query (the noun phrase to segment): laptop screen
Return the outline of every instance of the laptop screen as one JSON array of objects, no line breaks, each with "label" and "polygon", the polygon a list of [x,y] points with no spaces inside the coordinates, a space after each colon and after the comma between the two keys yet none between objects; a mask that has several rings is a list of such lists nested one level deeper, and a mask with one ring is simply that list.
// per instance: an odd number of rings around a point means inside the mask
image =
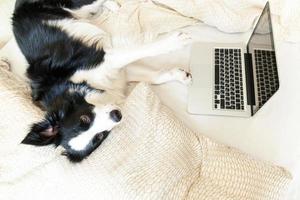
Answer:
[{"label": "laptop screen", "polygon": [[261,15],[253,32],[251,37],[250,37],[247,48],[249,53],[249,50],[256,47],[256,46],[260,46],[262,47],[264,46],[270,49],[274,50],[274,43],[272,27],[271,21],[271,17],[270,12],[269,3],[267,3]]},{"label": "laptop screen", "polygon": [[255,92],[254,97],[255,101],[255,105],[253,105],[252,109],[253,114],[261,108],[273,95],[277,91],[279,87],[279,83],[278,74],[274,44],[274,42],[269,4],[267,3],[261,15],[250,39],[247,46],[247,50],[252,59],[253,81],[254,88],[253,88]]}]

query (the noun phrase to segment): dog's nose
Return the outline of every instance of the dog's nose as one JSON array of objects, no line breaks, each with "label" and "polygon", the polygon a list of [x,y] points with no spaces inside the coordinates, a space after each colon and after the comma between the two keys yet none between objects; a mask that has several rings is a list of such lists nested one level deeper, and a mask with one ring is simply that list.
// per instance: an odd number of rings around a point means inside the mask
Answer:
[{"label": "dog's nose", "polygon": [[122,115],[120,111],[118,110],[112,110],[110,113],[110,117],[113,121],[117,122],[121,121],[122,117]]}]

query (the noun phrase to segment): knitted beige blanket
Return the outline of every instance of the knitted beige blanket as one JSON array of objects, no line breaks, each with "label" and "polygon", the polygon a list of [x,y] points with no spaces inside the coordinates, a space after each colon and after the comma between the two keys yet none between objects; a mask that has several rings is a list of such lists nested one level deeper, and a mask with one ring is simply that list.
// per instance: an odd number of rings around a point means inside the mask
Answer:
[{"label": "knitted beige blanket", "polygon": [[[105,13],[106,17],[102,16],[95,20],[95,24],[99,25],[112,35],[112,42],[115,47],[121,46],[134,45],[150,41],[157,37],[157,35],[163,33],[187,26],[199,23],[204,23],[215,27],[224,32],[232,33],[237,32],[244,32],[249,30],[254,27],[256,21],[261,13],[263,8],[267,1],[265,0],[229,0],[225,1],[221,0],[117,0],[121,5],[121,9],[115,13]],[[270,4],[277,38],[275,39],[295,42],[300,42],[300,11],[300,1],[288,0],[270,0]]]},{"label": "knitted beige blanket", "polygon": [[20,142],[26,134],[30,123],[40,118],[42,113],[31,103],[28,89],[24,83],[9,72],[0,68],[0,145],[0,200],[18,200],[22,199],[39,200],[55,200],[59,199],[68,200],[129,199],[156,199],[173,199],[234,200],[281,200],[284,196],[292,176],[284,169],[255,159],[235,149],[217,143],[188,129],[183,123],[177,120],[169,109],[160,103],[159,99],[152,91],[149,85],[141,83],[133,91],[128,98],[123,109],[124,117],[123,123],[113,131],[101,146],[90,156],[80,164],[72,164],[65,157],[60,155],[61,149],[50,146],[40,148],[27,145],[21,145]]},{"label": "knitted beige blanket", "polygon": [[[100,25],[109,33],[113,36],[113,44],[117,46],[137,44],[151,40],[159,34],[171,31],[175,29],[198,23],[205,23],[215,27],[222,31],[231,33],[234,32],[244,32],[252,28],[257,18],[260,14],[267,0],[181,0],[116,0],[122,7],[117,13],[106,13],[93,23]],[[300,42],[300,26],[300,1],[296,0],[270,0],[271,6],[271,10],[274,15],[274,22],[276,26],[276,31],[278,36],[277,40],[283,40],[293,42]],[[0,47],[2,42],[8,40],[12,34],[9,27],[11,15],[13,11],[13,5],[15,0],[0,0]]]},{"label": "knitted beige blanket", "polygon": [[[89,158],[79,165],[71,165],[64,157],[60,156],[60,150],[49,147],[38,148],[18,144],[28,131],[29,124],[39,119],[42,114],[31,102],[27,88],[24,83],[5,70],[0,68],[0,199],[33,199],[56,199],[73,200],[90,199],[173,199],[236,200],[274,200],[283,198],[291,178],[290,174],[282,168],[260,161],[229,147],[216,143],[205,137],[200,137],[177,120],[169,109],[162,105],[149,86],[142,84],[135,88],[127,100],[124,110],[125,114],[124,123],[111,134],[101,147],[94,152]],[[133,45],[153,40],[159,34],[189,25],[204,22],[226,32],[239,32],[249,30],[262,10],[265,0],[226,1],[216,0],[157,0],[153,1],[139,0],[119,0],[122,6],[118,13],[107,13],[94,23],[99,24],[112,35],[112,44],[116,46]],[[272,11],[279,16],[280,35],[284,40],[295,41],[299,39],[295,33],[300,30],[297,21],[299,17],[299,1],[286,0],[288,1],[271,0]]]}]

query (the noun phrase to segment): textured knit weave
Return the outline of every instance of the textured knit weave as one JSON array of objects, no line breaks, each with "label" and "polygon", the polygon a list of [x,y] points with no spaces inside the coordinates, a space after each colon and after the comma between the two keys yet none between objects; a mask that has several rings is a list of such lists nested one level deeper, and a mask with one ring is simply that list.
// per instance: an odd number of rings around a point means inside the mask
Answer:
[{"label": "textured knit weave", "polygon": [[[267,0],[177,0],[117,0],[122,6],[118,12],[114,13],[109,13],[107,17],[102,16],[94,22],[99,25],[112,35],[112,42],[115,47],[138,44],[153,40],[159,34],[171,31],[180,28],[202,22],[215,27],[222,31],[231,33],[236,32],[244,32],[253,28],[256,20],[261,13],[264,6]],[[300,1],[296,0],[270,0],[272,13],[274,14],[273,18],[276,34],[276,40],[285,40],[295,42],[300,42],[300,11]],[[280,17],[278,21],[276,15]]]},{"label": "textured knit weave", "polygon": [[[255,20],[260,14],[267,0],[174,0],[115,0],[122,5],[121,9],[115,13],[106,13],[99,18],[95,20],[95,23],[101,25],[107,32],[113,36],[112,41],[114,46],[123,46],[143,43],[153,39],[159,34],[172,31],[172,30],[202,22],[215,27],[224,32],[242,32],[247,31],[253,27]],[[278,25],[275,30],[278,38],[275,39],[296,42],[300,42],[300,11],[300,0],[270,0],[272,13],[279,16]],[[4,11],[0,13],[0,39],[6,39],[10,38],[11,32],[9,24],[12,12],[11,5],[16,0],[4,0],[2,3],[0,0],[0,7]]]},{"label": "textured knit weave", "polygon": [[[244,32],[253,27],[255,19],[260,15],[264,6],[268,0],[192,0],[152,0],[175,10],[185,16],[198,19],[207,24],[216,27],[220,30],[226,32]],[[277,35],[277,39],[298,42],[300,41],[300,11],[300,1],[296,0],[270,0],[272,14],[279,16],[279,27],[276,27]],[[275,22],[274,18],[272,22]]]},{"label": "textured knit weave", "polygon": [[[7,176],[10,179],[18,177],[22,175],[34,167],[49,160],[55,156],[54,149],[49,147],[43,148],[34,148],[24,145],[20,145],[20,143],[25,136],[29,129],[31,123],[38,121],[42,118],[43,114],[37,107],[32,104],[28,84],[19,79],[19,78],[10,72],[5,70],[0,65],[0,133],[0,180],[5,181]],[[2,200],[1,195],[0,198]]]},{"label": "textured knit weave", "polygon": [[[28,124],[39,118],[41,114],[30,102],[28,91],[21,81],[12,78],[11,74],[0,69],[1,100],[0,105],[1,128],[0,139],[1,148],[0,165],[0,199],[11,200],[29,199],[34,200],[47,199],[79,200],[86,199],[90,200],[103,199],[169,199],[242,200],[279,200],[284,194],[291,178],[289,173],[281,168],[254,159],[249,156],[234,149],[216,143],[190,130],[173,116],[172,111],[163,105],[147,84],[140,84],[135,88],[128,98],[123,108],[124,120],[122,124],[113,131],[105,141],[90,157],[79,164],[72,164],[64,157],[59,155],[60,149],[56,150],[52,147],[37,147],[22,145],[18,145],[21,138],[25,136]],[[18,120],[13,119],[18,115]]]}]

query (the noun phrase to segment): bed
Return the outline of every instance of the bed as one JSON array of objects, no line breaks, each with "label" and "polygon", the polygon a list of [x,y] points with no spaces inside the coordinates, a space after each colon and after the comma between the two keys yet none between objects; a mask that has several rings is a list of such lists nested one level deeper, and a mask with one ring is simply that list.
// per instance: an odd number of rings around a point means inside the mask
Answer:
[{"label": "bed", "polygon": [[[293,179],[287,200],[299,199],[300,183],[300,174],[297,169],[300,165],[300,141],[298,121],[300,110],[299,104],[300,100],[298,80],[300,76],[300,71],[298,67],[300,63],[300,40],[296,36],[299,30],[294,21],[296,17],[293,12],[289,12],[288,16],[279,14],[290,7],[289,2],[279,9],[284,4],[280,1],[273,1],[275,17],[275,35],[279,69],[280,89],[272,98],[253,118],[218,117],[210,116],[190,115],[186,112],[188,91],[187,87],[175,82],[163,85],[151,87],[162,103],[172,110],[172,113],[190,129],[200,135],[207,136],[218,142],[238,149],[254,157],[283,167],[292,173]],[[139,34],[128,37],[126,41],[122,40],[123,36],[119,35],[115,27],[110,27],[109,24],[116,19],[107,14],[105,20],[94,22],[104,27],[113,35],[111,45],[137,44],[155,38],[158,34],[180,28],[191,33],[195,41],[246,42],[251,33],[251,28],[265,1],[248,1],[234,6],[246,9],[251,8],[248,14],[253,18],[246,20],[234,21],[226,26],[224,22],[211,17],[211,8],[233,8],[220,3],[220,1],[211,1],[211,4],[194,4],[188,5],[178,4],[174,1],[161,0],[157,1],[120,1],[123,11],[118,14],[118,26],[127,30],[128,35],[132,29],[136,30]],[[145,66],[149,71],[163,68],[182,67],[188,69],[190,47],[169,54],[157,57],[144,59],[128,66],[128,73],[138,67]],[[200,15],[196,12],[187,12],[184,8],[189,6],[194,8],[198,6],[208,8],[206,14]],[[164,17],[164,22],[160,24],[157,20],[148,18],[150,13],[155,13],[157,18]],[[14,68],[14,72],[20,75],[24,74],[24,69]],[[137,27],[135,16],[144,22]],[[128,24],[123,24],[122,19],[127,19],[132,26],[127,28]],[[131,18],[126,17],[128,13],[132,13]],[[23,62],[14,58],[14,62]],[[294,5],[294,10],[300,5]],[[9,49],[4,54],[9,54]],[[227,20],[233,17],[229,16]]]}]

